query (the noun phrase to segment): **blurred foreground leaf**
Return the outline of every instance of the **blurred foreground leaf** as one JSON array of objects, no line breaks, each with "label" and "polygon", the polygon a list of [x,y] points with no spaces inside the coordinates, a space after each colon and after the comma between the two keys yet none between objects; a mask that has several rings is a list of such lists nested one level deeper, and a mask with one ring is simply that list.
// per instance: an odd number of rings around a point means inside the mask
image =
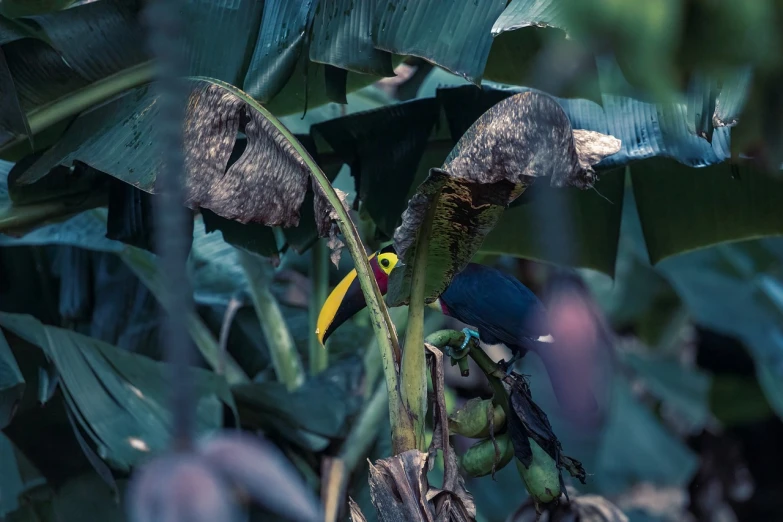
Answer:
[{"label": "blurred foreground leaf", "polygon": [[318,500],[291,463],[279,448],[263,438],[254,436],[238,431],[227,431],[216,436],[204,439],[199,445],[197,452],[212,466],[231,482],[233,486],[246,492],[255,503],[269,512],[288,520],[299,522],[320,522],[323,518],[323,509]]}]

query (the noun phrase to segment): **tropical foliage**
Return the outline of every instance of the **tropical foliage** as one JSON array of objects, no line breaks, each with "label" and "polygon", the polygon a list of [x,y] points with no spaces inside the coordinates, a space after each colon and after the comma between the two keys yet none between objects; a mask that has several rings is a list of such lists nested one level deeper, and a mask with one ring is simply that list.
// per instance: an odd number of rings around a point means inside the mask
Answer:
[{"label": "tropical foliage", "polygon": [[[783,4],[772,0],[628,2],[589,0],[253,0],[172,2],[168,14],[182,20],[184,194],[190,247],[186,268],[194,309],[172,306],[172,274],[154,239],[165,218],[156,209],[167,167],[158,145],[167,114],[149,36],[157,27],[138,0],[2,0],[0,12],[0,520],[153,520],[156,502],[176,507],[189,520],[337,520],[533,520],[542,509],[551,520],[771,520],[783,514],[774,462],[783,462],[779,441],[783,435],[783,252],[781,99]],[[526,356],[517,376],[500,374],[492,361],[507,356],[500,347],[462,346],[461,324],[425,309],[471,259],[510,272],[538,293],[563,326],[580,323],[566,379],[593,379],[600,411],[585,424],[564,408],[538,358]],[[160,342],[166,311],[182,317],[199,359],[188,370],[196,444],[185,454],[169,452],[179,418],[170,412],[171,377]],[[328,289],[356,266],[369,307],[319,346],[314,322]],[[393,242],[402,260],[384,300],[372,282],[365,254]],[[184,483],[200,496],[191,504]],[[551,492],[536,486],[553,479]]]}]

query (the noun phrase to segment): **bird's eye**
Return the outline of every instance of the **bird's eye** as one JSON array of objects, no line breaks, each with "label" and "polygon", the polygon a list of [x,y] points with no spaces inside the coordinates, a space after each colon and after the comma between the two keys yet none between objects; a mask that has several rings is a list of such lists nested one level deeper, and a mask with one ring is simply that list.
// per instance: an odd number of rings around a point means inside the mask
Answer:
[{"label": "bird's eye", "polygon": [[381,265],[385,268],[388,268],[390,263],[388,259],[383,259],[380,261]]}]

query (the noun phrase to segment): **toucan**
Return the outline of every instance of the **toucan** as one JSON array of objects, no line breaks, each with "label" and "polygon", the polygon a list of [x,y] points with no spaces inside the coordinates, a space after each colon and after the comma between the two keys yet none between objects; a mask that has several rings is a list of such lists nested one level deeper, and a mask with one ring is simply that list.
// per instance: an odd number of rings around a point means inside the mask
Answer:
[{"label": "toucan", "polygon": [[[470,262],[462,271],[455,275],[450,285],[430,306],[468,325],[463,331],[466,335],[464,347],[472,336],[489,345],[504,344],[512,351],[512,358],[507,362],[501,361],[501,366],[511,372],[516,361],[532,350],[542,360],[557,400],[569,418],[583,427],[597,427],[605,413],[596,392],[595,384],[590,382],[595,370],[592,352],[574,348],[574,329],[567,324],[558,326],[548,320],[543,304],[533,292],[514,277],[492,267]],[[317,322],[317,335],[322,345],[339,326],[366,306],[356,273],[353,269],[333,290],[322,307]],[[382,295],[387,293],[390,274],[399,261],[392,244],[368,257]],[[565,335],[565,342],[556,342],[558,335],[552,336],[550,326]],[[557,316],[562,320],[564,309],[560,305]],[[567,320],[573,327],[580,323]],[[583,334],[576,332],[578,338]]]},{"label": "toucan", "polygon": [[[470,263],[457,274],[444,292],[430,306],[472,327],[462,330],[466,335],[465,344],[474,337],[489,345],[504,344],[512,351],[513,358],[505,364],[510,371],[514,362],[529,350],[537,351],[554,340],[549,332],[542,303],[532,291],[515,278],[489,266],[474,263]],[[343,323],[365,307],[366,303],[354,268],[334,289],[322,307],[317,322],[317,335],[322,344]],[[399,260],[392,244],[369,256],[369,262],[382,294],[386,294],[390,275]]]}]

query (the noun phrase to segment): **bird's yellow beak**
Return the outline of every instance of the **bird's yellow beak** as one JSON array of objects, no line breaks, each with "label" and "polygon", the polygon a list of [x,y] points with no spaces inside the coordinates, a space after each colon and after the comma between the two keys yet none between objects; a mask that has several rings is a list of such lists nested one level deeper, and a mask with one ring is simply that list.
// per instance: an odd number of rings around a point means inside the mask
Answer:
[{"label": "bird's yellow beak", "polygon": [[[330,293],[320,311],[317,321],[316,334],[322,346],[334,330],[364,308],[366,304],[357,276],[356,269],[350,271],[340,283]],[[372,262],[377,254],[372,254],[368,259]]]}]

